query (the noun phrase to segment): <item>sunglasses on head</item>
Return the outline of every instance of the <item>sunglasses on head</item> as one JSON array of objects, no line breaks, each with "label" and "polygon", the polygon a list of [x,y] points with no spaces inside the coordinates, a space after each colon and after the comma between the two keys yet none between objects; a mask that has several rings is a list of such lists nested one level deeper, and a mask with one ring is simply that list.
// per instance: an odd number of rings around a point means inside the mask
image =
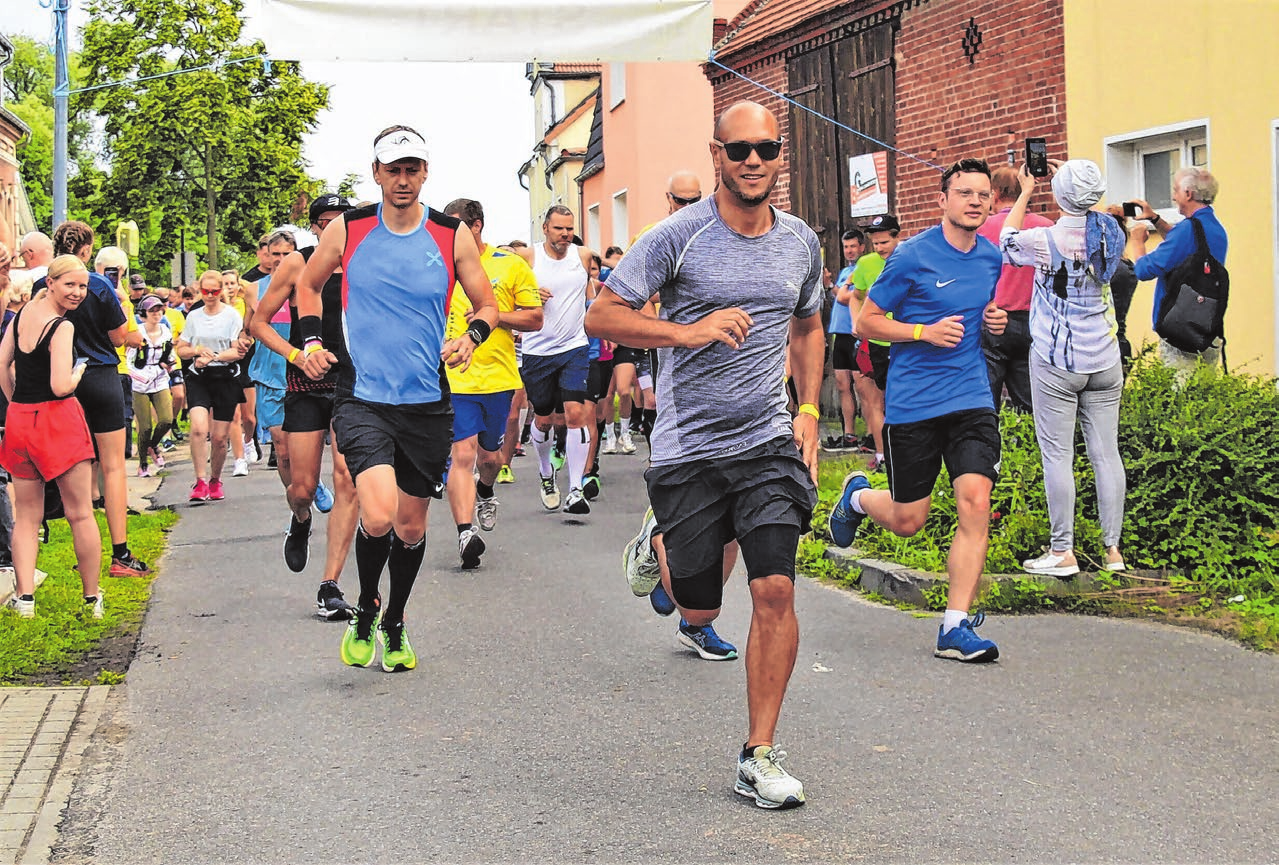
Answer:
[{"label": "sunglasses on head", "polygon": [[700,194],[691,197],[685,198],[677,196],[672,193],[668,193],[668,195],[675,204],[682,206],[688,206],[696,203],[700,201],[702,197]]},{"label": "sunglasses on head", "polygon": [[763,161],[773,161],[779,157],[784,139],[755,142],[736,141],[730,142],[721,142],[717,140],[712,140],[715,144],[723,149],[728,159],[733,162],[741,162],[748,159],[752,150],[756,152]]}]

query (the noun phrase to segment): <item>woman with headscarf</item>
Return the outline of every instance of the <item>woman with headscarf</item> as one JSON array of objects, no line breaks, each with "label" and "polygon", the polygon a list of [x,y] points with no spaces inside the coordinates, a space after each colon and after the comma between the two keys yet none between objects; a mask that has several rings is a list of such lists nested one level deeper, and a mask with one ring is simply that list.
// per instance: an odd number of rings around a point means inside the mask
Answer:
[{"label": "woman with headscarf", "polygon": [[1021,192],[1000,234],[1001,251],[1007,264],[1036,268],[1030,318],[1031,341],[1030,370],[1036,435],[1041,451],[1051,528],[1051,542],[1045,554],[1023,562],[1026,572],[1065,578],[1080,572],[1074,550],[1075,486],[1073,468],[1076,419],[1082,425],[1088,456],[1095,473],[1107,570],[1125,569],[1119,546],[1127,481],[1118,446],[1119,404],[1124,381],[1114,304],[1109,284],[1122,258],[1125,242],[1122,230],[1109,215],[1092,210],[1106,190],[1099,166],[1088,160],[1051,161],[1053,194],[1063,214],[1053,226],[1020,230],[1036,182],[1023,165],[1020,174]]}]

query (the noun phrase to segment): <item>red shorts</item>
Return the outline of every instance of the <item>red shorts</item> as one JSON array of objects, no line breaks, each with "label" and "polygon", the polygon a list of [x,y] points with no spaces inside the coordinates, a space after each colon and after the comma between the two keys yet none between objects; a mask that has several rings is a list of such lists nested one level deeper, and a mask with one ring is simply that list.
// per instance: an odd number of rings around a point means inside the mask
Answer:
[{"label": "red shorts", "polygon": [[33,404],[11,403],[8,409],[3,440],[0,444],[0,463],[13,477],[21,479],[51,481],[60,476],[80,462],[96,458],[93,442],[82,407],[75,398]]},{"label": "red shorts", "polygon": [[873,372],[873,367],[869,350],[870,344],[869,340],[863,338],[859,340],[859,344],[855,358],[856,360],[856,371],[865,376],[872,376]]}]

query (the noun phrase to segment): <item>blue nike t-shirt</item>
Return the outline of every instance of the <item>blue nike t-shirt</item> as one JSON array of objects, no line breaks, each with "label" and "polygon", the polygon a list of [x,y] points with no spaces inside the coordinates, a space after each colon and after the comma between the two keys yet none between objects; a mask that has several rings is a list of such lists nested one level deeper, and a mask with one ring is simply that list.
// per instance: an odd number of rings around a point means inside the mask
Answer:
[{"label": "blue nike t-shirt", "polygon": [[928,420],[958,411],[995,408],[980,339],[984,310],[993,299],[1003,260],[996,246],[981,236],[966,254],[949,244],[939,224],[902,243],[887,260],[884,269],[867,296],[899,322],[929,325],[951,315],[962,315],[965,332],[959,344],[952,348],[941,348],[921,340],[892,344],[886,391],[885,423],[898,424]]}]

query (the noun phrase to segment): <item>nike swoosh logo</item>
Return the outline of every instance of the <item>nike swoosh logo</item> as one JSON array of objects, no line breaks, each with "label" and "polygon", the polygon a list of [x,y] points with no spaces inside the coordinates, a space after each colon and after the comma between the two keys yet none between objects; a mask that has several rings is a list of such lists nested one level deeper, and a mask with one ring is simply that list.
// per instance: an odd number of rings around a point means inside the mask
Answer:
[{"label": "nike swoosh logo", "polygon": [[956,281],[956,279],[952,279],[945,282],[940,281],[936,281],[936,287],[943,288],[951,284]]}]

